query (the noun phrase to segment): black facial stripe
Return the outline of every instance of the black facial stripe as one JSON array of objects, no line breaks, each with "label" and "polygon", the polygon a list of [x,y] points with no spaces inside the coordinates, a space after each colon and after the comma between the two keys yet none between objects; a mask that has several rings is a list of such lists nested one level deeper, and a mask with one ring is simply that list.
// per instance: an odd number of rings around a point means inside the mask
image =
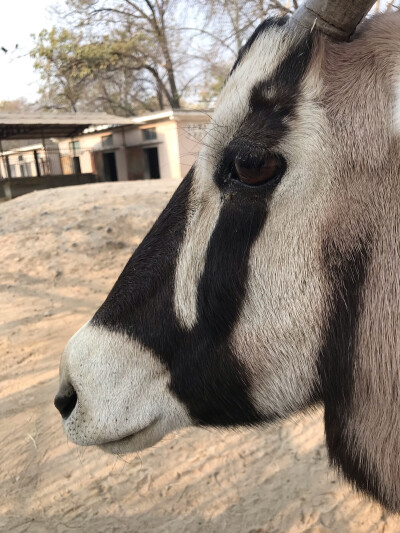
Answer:
[{"label": "black facial stripe", "polygon": [[[285,107],[285,103],[289,108],[293,108],[299,94],[299,86],[305,75],[312,55],[314,38],[312,34],[309,34],[289,50],[285,58],[282,60],[268,79],[261,82],[253,88],[250,100],[250,106],[253,111],[265,106],[266,100],[270,108],[275,105]],[[272,98],[265,98],[269,88],[273,93]]]},{"label": "black facial stripe", "polygon": [[124,332],[134,336],[137,329],[156,328],[164,314],[171,321],[170,316],[172,312],[172,297],[174,289],[174,276],[178,252],[184,236],[186,219],[186,214],[193,175],[193,169],[191,169],[156,222],[131,257],[104,303],[95,314],[92,320],[92,324],[101,324],[113,330]]},{"label": "black facial stripe", "polygon": [[191,176],[188,176],[148,235],[133,255],[105,302],[92,319],[92,324],[128,334],[153,351],[167,367],[171,375],[171,389],[186,406],[194,420],[199,424],[222,425],[249,424],[259,422],[260,418],[249,397],[249,382],[245,368],[229,349],[229,337],[238,317],[245,293],[248,268],[248,260],[251,247],[265,220],[266,214],[266,199],[252,200],[252,207],[237,194],[232,194],[229,202],[223,207],[208,247],[205,269],[198,288],[198,322],[191,331],[187,331],[178,323],[173,309],[174,293],[174,276],[179,247],[183,238]]},{"label": "black facial stripe", "polygon": [[254,152],[273,152],[289,131],[291,119],[295,116],[300,92],[300,86],[305,75],[312,56],[313,46],[313,36],[309,34],[289,50],[286,57],[280,63],[268,79],[258,83],[253,88],[250,95],[249,104],[250,109],[229,145],[225,147],[220,163],[219,170],[216,174],[216,181],[220,188],[224,187],[228,181],[227,177],[237,155],[245,157]]},{"label": "black facial stripe", "polygon": [[274,18],[269,18],[264,21],[258,26],[245,44],[240,50],[237,58],[230,72],[229,76],[231,76],[234,71],[242,61],[245,56],[255,41],[261,34],[266,32],[269,29],[273,27],[279,27],[284,25],[288,21],[287,17]]},{"label": "black facial stripe", "polygon": [[[210,240],[206,257],[205,268],[198,287],[197,311],[198,321],[193,330],[187,333],[183,341],[183,348],[178,355],[177,364],[178,373],[173,374],[173,388],[181,399],[190,407],[190,412],[199,423],[218,425],[251,424],[261,420],[248,395],[250,385],[247,370],[233,354],[229,345],[230,336],[237,321],[244,300],[248,271],[248,261],[252,245],[264,223],[266,218],[266,198],[261,198],[251,206],[239,194],[234,194],[224,203],[215,229]],[[191,356],[189,367],[187,349],[188,345]]]},{"label": "black facial stripe", "polygon": [[239,130],[238,134],[245,138],[254,138],[254,132],[257,131],[257,140],[272,150],[289,131],[289,120],[295,114],[300,93],[300,86],[305,74],[311,58],[313,45],[313,36],[309,35],[289,51],[288,55],[278,66],[268,79],[257,84],[252,90],[250,97],[250,111]]},{"label": "black facial stripe", "polygon": [[[187,176],[156,223],[132,256],[105,302],[92,319],[92,324],[127,334],[152,350],[167,367],[171,376],[170,386],[173,393],[185,404],[194,420],[199,424],[222,425],[251,424],[260,422],[261,418],[250,397],[250,378],[246,368],[234,354],[230,346],[231,335],[240,314],[246,292],[249,256],[254,242],[265,223],[270,196],[274,193],[266,188],[258,190],[243,190],[240,186],[222,187],[226,170],[224,163],[217,168],[214,179],[221,187],[221,211],[207,249],[204,271],[199,282],[197,294],[197,324],[188,332],[176,319],[174,308],[175,272],[180,248],[184,238],[192,176],[192,172]],[[286,130],[282,126],[277,138]],[[269,127],[277,127],[272,120]],[[253,108],[252,113],[263,111]]]},{"label": "black facial stripe", "polygon": [[357,448],[349,431],[349,423],[353,401],[358,319],[362,310],[362,294],[367,270],[370,260],[369,246],[365,244],[344,258],[334,243],[324,243],[323,259],[329,282],[334,292],[330,316],[327,321],[327,325],[318,365],[322,399],[325,405],[325,431],[328,450],[331,463],[342,470],[346,478],[360,489],[379,499],[377,476],[372,470],[372,466],[366,464],[365,458],[355,456]]}]

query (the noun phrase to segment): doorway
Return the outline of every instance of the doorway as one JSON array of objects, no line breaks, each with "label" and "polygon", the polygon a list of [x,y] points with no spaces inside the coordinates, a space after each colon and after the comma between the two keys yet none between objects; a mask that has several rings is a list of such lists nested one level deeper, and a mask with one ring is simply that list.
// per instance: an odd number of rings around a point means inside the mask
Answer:
[{"label": "doorway", "polygon": [[150,179],[160,179],[159,161],[158,156],[158,151],[157,147],[153,147],[155,148],[148,148],[144,149],[147,158],[149,175]]},{"label": "doorway", "polygon": [[103,153],[104,175],[106,181],[117,181],[118,179],[116,164],[115,152],[106,152],[108,153]]},{"label": "doorway", "polygon": [[81,171],[80,160],[79,156],[73,156],[72,160],[73,166],[73,173],[76,174],[81,174]]}]

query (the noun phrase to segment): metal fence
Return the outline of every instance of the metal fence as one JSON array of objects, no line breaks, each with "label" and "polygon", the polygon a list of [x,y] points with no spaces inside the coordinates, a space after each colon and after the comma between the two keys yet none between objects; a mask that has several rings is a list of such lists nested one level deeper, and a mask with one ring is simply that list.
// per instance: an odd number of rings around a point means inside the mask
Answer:
[{"label": "metal fence", "polygon": [[28,149],[3,152],[0,156],[0,178],[17,178],[36,177],[50,175],[64,175],[90,173],[95,173],[94,155],[92,151],[83,149],[67,150],[60,150],[57,148],[50,148],[37,147],[27,150]]}]

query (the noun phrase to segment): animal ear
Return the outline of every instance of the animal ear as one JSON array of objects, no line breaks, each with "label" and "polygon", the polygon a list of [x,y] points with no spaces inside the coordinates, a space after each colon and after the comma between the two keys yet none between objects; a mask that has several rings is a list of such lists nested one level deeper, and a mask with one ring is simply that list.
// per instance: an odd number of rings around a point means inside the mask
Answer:
[{"label": "animal ear", "polygon": [[358,489],[374,498],[391,511],[400,512],[400,365],[397,360],[399,355],[397,336],[399,317],[398,307],[387,293],[387,286],[392,286],[396,293],[395,269],[384,277],[381,272],[383,259],[373,257],[370,248],[359,243],[357,247],[343,256],[334,245],[326,249],[326,265],[331,285],[331,300],[328,306],[327,324],[319,364],[319,371],[322,397],[325,405],[325,428],[327,447],[331,463]]}]

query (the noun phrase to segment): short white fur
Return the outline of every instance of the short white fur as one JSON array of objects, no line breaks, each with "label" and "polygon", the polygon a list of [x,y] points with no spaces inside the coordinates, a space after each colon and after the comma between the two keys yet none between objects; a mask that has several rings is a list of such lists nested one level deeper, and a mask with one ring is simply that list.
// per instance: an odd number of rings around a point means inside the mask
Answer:
[{"label": "short white fur", "polygon": [[81,445],[102,445],[106,451],[122,453],[136,451],[152,445],[163,437],[167,432],[191,424],[190,418],[182,404],[168,390],[169,373],[162,363],[148,350],[127,336],[100,328],[87,323],[70,340],[62,357],[60,373],[61,381],[71,383],[77,393],[78,399],[77,405],[69,417],[63,423],[66,434],[75,443]]},{"label": "short white fur", "polygon": [[222,149],[228,144],[240,123],[249,111],[249,100],[252,88],[259,82],[268,78],[285,55],[292,42],[280,27],[269,28],[267,35],[261,34],[255,41],[247,54],[228,80],[219,97],[216,109],[204,140],[204,147],[201,152],[196,166],[192,191],[189,203],[189,218],[186,229],[184,241],[180,248],[175,277],[174,307],[176,315],[182,326],[189,329],[196,324],[196,308],[198,284],[205,265],[207,247],[218,219],[221,206],[218,189],[212,180]]}]

